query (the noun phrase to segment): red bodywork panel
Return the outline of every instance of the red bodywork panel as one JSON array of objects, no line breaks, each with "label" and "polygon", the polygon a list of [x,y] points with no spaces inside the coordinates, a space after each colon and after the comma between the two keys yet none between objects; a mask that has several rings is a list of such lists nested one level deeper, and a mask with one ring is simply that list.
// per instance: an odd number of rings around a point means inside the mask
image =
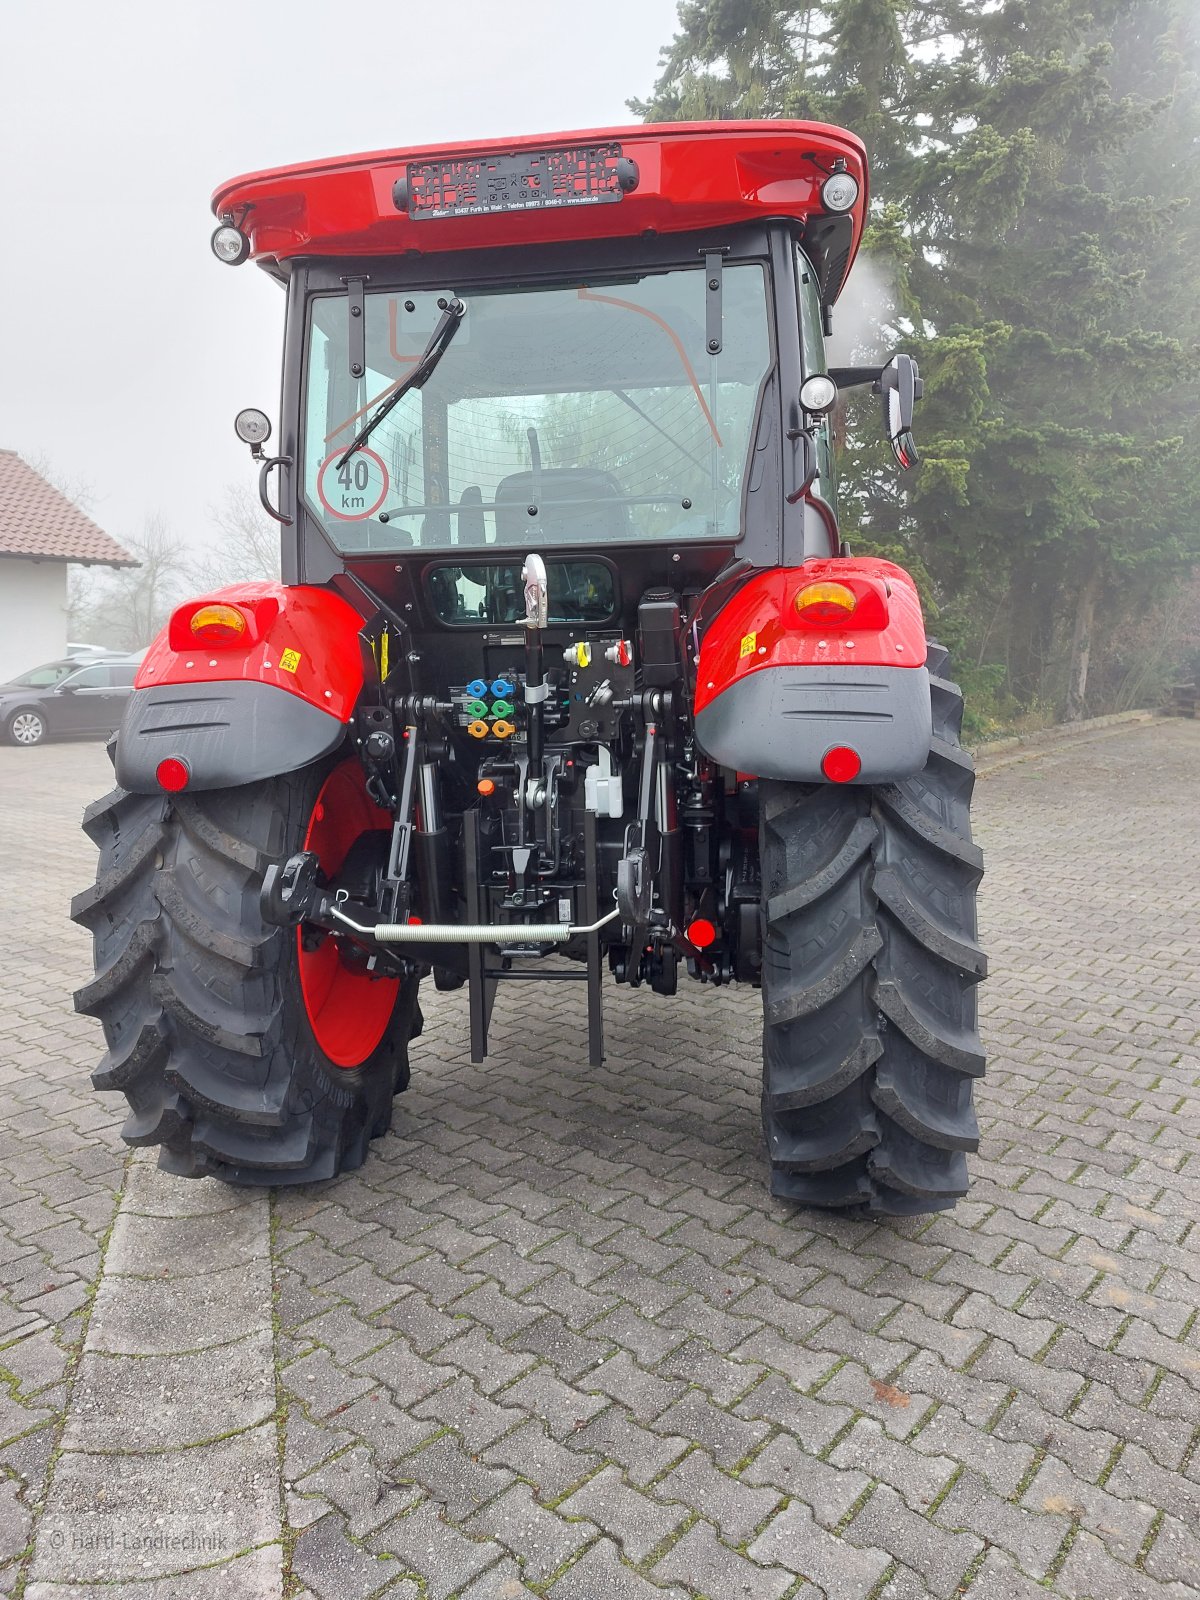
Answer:
[{"label": "red bodywork panel", "polygon": [[[348,602],[330,590],[306,586],[288,587],[272,581],[232,585],[180,606],[145,655],[134,684],[138,690],[168,684],[251,680],[281,688],[346,723],[351,717],[365,681],[359,632],[365,620]],[[236,606],[248,616],[247,636],[235,645],[212,645],[189,639],[188,620],[203,605],[215,602]]]},{"label": "red bodywork panel", "polygon": [[[243,175],[218,188],[212,202],[216,215],[233,220],[250,238],[253,256],[267,267],[297,255],[391,256],[412,250],[424,253],[693,230],[784,216],[801,220],[822,209],[819,187],[837,159],[858,182],[861,193],[850,215],[854,225],[850,260],[858,248],[867,200],[868,179],[864,145],[853,133],[827,124],[780,120],[643,125],[359,154]],[[397,211],[392,198],[393,184],[406,177],[409,163],[579,147],[614,142],[638,164],[639,184],[618,202],[576,204],[423,219]]]},{"label": "red bodywork panel", "polygon": [[[926,638],[920,601],[912,578],[895,564],[875,558],[813,560],[800,567],[767,571],[752,577],[718,613],[704,635],[698,664],[695,709],[698,714],[730,685],[764,668],[794,665],[924,667],[926,659]],[[843,621],[816,624],[802,619],[794,607],[795,595],[804,587],[817,581],[835,581],[851,587],[861,597],[858,608]]]}]

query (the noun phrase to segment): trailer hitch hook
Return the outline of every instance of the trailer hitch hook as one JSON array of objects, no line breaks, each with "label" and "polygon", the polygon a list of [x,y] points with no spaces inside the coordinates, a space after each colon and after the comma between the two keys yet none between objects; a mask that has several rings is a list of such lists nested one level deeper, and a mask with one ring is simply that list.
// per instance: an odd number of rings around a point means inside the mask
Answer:
[{"label": "trailer hitch hook", "polygon": [[281,863],[270,864],[265,872],[259,898],[261,916],[268,924],[284,927],[296,927],[310,915],[319,896],[317,881],[319,862],[314,852],[298,852]]}]

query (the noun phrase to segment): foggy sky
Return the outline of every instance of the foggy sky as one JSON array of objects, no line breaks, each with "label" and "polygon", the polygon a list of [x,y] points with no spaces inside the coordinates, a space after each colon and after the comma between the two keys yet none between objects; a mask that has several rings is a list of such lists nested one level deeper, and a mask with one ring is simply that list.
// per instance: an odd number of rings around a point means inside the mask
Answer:
[{"label": "foggy sky", "polygon": [[312,0],[110,1],[7,0],[0,65],[0,446],[45,459],[57,477],[90,488],[94,520],[120,540],[155,512],[195,547],[212,537],[208,511],[231,481],[254,482],[249,452],[233,436],[232,417],[242,405],[261,405],[277,425],[282,291],[252,265],[230,270],[210,254],[210,194],[220,181],[249,170],[353,151],[631,122],[624,100],[652,88],[659,50],[675,31],[675,0],[495,0],[329,6]]}]

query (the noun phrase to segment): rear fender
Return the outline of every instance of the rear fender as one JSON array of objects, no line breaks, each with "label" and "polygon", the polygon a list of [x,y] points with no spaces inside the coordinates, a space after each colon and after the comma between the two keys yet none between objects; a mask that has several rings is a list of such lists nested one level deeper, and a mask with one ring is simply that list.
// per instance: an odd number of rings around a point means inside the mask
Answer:
[{"label": "rear fender", "polygon": [[[360,635],[364,619],[345,599],[327,589],[262,582],[233,585],[180,606],[144,657],[116,742],[116,777],[123,788],[135,792],[158,792],[157,766],[171,756],[186,765],[188,791],[241,785],[307,765],[340,744],[364,686],[364,655]],[[189,628],[193,614],[211,602],[237,606],[247,620],[246,634],[233,646],[197,643]]]},{"label": "rear fender", "polygon": [[[831,749],[848,746],[862,762],[855,783],[876,784],[909,776],[926,766],[932,730],[924,622],[917,590],[909,575],[890,562],[869,558],[808,561],[802,568],[772,570],[754,575],[717,614],[704,635],[697,667],[696,734],[702,749],[719,764],[761,777],[801,782],[825,782],[822,761]],[[794,603],[799,590],[819,580],[843,583],[859,597],[853,614],[834,625],[801,620]]]}]

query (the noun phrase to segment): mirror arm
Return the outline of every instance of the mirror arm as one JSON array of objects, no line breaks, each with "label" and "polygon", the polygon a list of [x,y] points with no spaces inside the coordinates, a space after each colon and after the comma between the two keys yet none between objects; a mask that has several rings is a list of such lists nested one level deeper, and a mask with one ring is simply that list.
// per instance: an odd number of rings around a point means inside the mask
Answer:
[{"label": "mirror arm", "polygon": [[878,385],[884,369],[880,367],[839,367],[827,369],[827,374],[840,389],[867,385]]}]

